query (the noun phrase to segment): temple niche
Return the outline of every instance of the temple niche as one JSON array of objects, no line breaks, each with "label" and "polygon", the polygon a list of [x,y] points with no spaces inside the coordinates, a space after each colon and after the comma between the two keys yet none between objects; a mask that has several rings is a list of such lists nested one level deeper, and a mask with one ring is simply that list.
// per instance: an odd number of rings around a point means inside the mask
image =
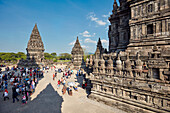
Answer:
[{"label": "temple niche", "polygon": [[109,52],[101,52],[102,49],[97,44],[97,48],[95,54],[86,60],[86,69],[88,69],[89,77],[92,84],[91,95],[90,93],[89,98],[106,104],[112,106],[116,106],[121,109],[128,112],[136,112],[143,113],[158,112],[156,113],[170,112],[170,32],[169,26],[170,24],[170,8],[170,4],[169,0],[119,0],[121,6],[118,6],[116,0],[114,0],[112,15],[108,18],[111,23],[109,27],[109,31],[108,35],[109,39]]},{"label": "temple niche", "polygon": [[40,34],[37,27],[37,25],[36,23],[33,29],[29,40],[27,46],[26,50],[27,52],[27,59],[25,60],[21,59],[18,64],[18,66],[23,67],[40,67],[44,66],[45,61],[44,56],[44,45],[41,38]]},{"label": "temple niche", "polygon": [[74,47],[73,47],[71,52],[72,56],[72,62],[74,66],[75,69],[78,69],[82,67],[84,62],[84,52],[80,44],[78,37],[77,38],[77,39],[74,45]]}]

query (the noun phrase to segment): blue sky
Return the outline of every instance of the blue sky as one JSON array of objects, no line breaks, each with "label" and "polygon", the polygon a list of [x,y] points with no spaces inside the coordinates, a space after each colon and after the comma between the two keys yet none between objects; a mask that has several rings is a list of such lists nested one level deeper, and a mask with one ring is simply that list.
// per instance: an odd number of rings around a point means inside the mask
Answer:
[{"label": "blue sky", "polygon": [[108,22],[108,18],[111,13],[113,8],[113,4],[114,0],[0,0],[0,52],[26,52],[27,43],[30,37],[33,28],[36,22],[37,23],[40,34],[44,43],[45,48],[45,52],[50,52],[48,53],[56,52],[57,54],[66,52],[70,53],[77,36],[79,37],[80,42],[82,46],[86,52],[95,52],[97,40],[100,36],[105,48],[108,48],[108,27],[110,23]]}]

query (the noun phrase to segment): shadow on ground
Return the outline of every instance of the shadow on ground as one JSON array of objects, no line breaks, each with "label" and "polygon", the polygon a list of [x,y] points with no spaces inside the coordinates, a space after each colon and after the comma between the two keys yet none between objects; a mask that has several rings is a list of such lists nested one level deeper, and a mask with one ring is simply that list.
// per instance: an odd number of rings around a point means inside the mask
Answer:
[{"label": "shadow on ground", "polygon": [[29,100],[27,104],[26,105],[22,105],[20,99],[20,102],[12,103],[8,101],[8,104],[7,101],[3,102],[1,102],[0,107],[0,112],[3,113],[61,113],[61,107],[63,100],[63,99],[53,88],[51,84],[48,84],[46,88],[32,101]]}]

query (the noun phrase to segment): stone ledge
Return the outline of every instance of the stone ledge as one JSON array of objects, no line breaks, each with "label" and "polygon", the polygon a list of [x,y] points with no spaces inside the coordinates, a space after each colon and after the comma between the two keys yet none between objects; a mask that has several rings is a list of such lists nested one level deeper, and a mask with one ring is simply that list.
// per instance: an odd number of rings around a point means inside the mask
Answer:
[{"label": "stone ledge", "polygon": [[162,110],[148,106],[140,104],[141,103],[137,103],[127,100],[115,97],[110,97],[109,95],[100,93],[101,92],[92,92],[89,96],[89,98],[93,100],[97,100],[98,102],[102,102],[106,104],[107,105],[112,106],[116,106],[116,107],[129,113],[135,112],[136,113],[136,112],[141,113],[151,113],[155,112],[164,113],[170,112],[169,110],[163,110],[162,108]]}]

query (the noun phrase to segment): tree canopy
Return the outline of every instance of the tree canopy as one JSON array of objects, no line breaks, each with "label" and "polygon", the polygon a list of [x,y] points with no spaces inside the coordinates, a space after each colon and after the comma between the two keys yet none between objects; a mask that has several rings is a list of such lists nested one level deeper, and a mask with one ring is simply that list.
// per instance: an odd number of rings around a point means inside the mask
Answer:
[{"label": "tree canopy", "polygon": [[0,61],[8,61],[6,62],[11,61],[13,62],[14,61],[20,60],[21,58],[26,59],[26,57],[25,53],[21,52],[15,53],[6,53],[0,52]]}]

